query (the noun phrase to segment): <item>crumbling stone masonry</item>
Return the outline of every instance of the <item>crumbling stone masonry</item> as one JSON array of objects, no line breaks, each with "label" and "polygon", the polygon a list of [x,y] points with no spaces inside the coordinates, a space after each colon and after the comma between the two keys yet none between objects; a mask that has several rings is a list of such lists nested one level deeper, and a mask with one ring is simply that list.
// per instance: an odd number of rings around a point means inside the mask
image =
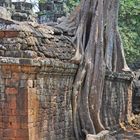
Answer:
[{"label": "crumbling stone masonry", "polygon": [[12,4],[12,1],[10,0],[0,0],[0,6],[7,8],[10,8]]},{"label": "crumbling stone masonry", "polygon": [[123,73],[107,72],[106,75],[106,79],[103,96],[102,102],[103,102],[102,110],[102,114],[103,118],[102,118],[104,126],[108,129],[110,130],[117,131],[120,127],[121,129],[121,124],[128,124],[128,123],[130,120],[132,113],[132,86],[131,82],[133,79],[133,77],[131,73]]},{"label": "crumbling stone masonry", "polygon": [[[0,6],[6,8],[9,12],[11,16],[12,19],[18,21],[36,21],[37,15],[36,16],[32,9],[33,7],[33,5],[31,3],[27,2],[18,1],[16,2],[12,2],[12,0],[0,0]],[[3,12],[5,11],[0,11]]]},{"label": "crumbling stone masonry", "polygon": [[61,16],[66,16],[66,12],[64,8],[64,3],[66,3],[66,0],[46,0],[46,2],[42,2],[44,3],[39,2],[39,8],[40,12],[38,12],[38,19],[39,23],[44,23],[53,22],[57,22],[57,19],[63,17]]},{"label": "crumbling stone masonry", "polygon": [[27,59],[9,58],[0,58],[1,67],[0,71],[1,73],[0,78],[1,80],[0,89],[0,136],[1,140],[61,140],[69,140],[73,138],[72,122],[71,99],[72,85],[77,66],[68,63],[64,63],[57,61],[49,59],[44,60],[40,62],[35,61]]},{"label": "crumbling stone masonry", "polygon": [[73,140],[72,118],[71,97],[72,89],[72,85],[77,68],[77,66],[69,62],[70,58],[74,55],[74,48],[69,39],[65,36],[58,30],[51,27],[28,23],[24,23],[18,24],[13,23],[9,24],[5,23],[1,26],[0,37],[0,104],[0,136],[1,140],[61,140]]},{"label": "crumbling stone masonry", "polygon": [[27,2],[12,2],[13,7],[12,18],[13,20],[22,21],[36,21],[36,20],[37,14],[36,16],[32,9],[33,7],[33,6],[31,3]]},{"label": "crumbling stone masonry", "polygon": [[138,114],[140,113],[140,60],[137,60],[136,62],[130,65],[131,70],[132,69],[135,76],[133,83],[133,113]]},{"label": "crumbling stone masonry", "polygon": [[[75,53],[75,49],[71,41],[71,37],[64,35],[62,31],[58,29],[44,25],[40,25],[36,23],[26,22],[20,23],[4,19],[0,21],[1,24],[0,29],[0,136],[1,140],[75,140],[73,132],[72,110],[71,103],[72,88],[74,79],[77,71],[78,65],[74,64],[70,61]],[[106,127],[110,129],[114,126],[128,120],[128,115],[131,110],[131,102],[129,102],[131,98],[131,81],[132,79],[131,74],[117,73],[106,73],[106,78],[102,110],[104,116],[103,121]],[[112,120],[109,118],[115,118]]]}]

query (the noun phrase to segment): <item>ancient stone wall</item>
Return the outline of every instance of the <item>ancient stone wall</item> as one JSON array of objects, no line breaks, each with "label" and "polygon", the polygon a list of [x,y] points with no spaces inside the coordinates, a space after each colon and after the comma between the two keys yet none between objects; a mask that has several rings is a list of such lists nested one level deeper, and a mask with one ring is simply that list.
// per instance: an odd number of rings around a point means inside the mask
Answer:
[{"label": "ancient stone wall", "polygon": [[1,71],[1,76],[0,108],[0,136],[2,140],[19,140],[65,140],[73,140],[72,118],[71,97],[72,89],[72,85],[74,78],[76,72],[77,66],[69,63],[64,63],[50,59],[46,59],[46,61],[39,62],[26,59],[18,59],[0,58],[1,66],[0,73]]},{"label": "ancient stone wall", "polygon": [[10,8],[12,4],[12,1],[10,0],[0,0],[0,6],[7,8]]},{"label": "ancient stone wall", "polygon": [[136,72],[136,76],[134,81],[133,82],[133,113],[135,114],[139,114],[140,112],[140,70]]},{"label": "ancient stone wall", "polygon": [[[18,2],[13,2],[10,0],[0,0],[0,6],[6,9],[10,12],[10,16],[13,20],[20,21],[27,21],[34,22],[38,21],[36,20],[37,16],[33,11],[33,7],[32,3],[28,2],[16,1]],[[1,11],[0,13],[3,12],[4,12],[6,11]]]},{"label": "ancient stone wall", "polygon": [[121,127],[121,123],[126,123],[128,122],[130,117],[131,117],[132,107],[132,84],[131,82],[133,78],[132,74],[128,73],[128,74],[123,73],[119,73],[107,72],[106,75],[106,79],[104,91],[103,96],[103,100],[102,98],[103,103],[102,110],[103,118],[102,118],[104,126],[106,126],[107,129],[116,130]]},{"label": "ancient stone wall", "polygon": [[44,23],[53,22],[57,22],[57,19],[63,16],[66,16],[66,11],[64,9],[64,3],[66,3],[66,1],[64,0],[56,0],[58,1],[54,0],[49,0],[44,3],[41,3],[40,1],[39,6],[40,13],[39,11],[38,15],[38,19],[39,23]]},{"label": "ancient stone wall", "polygon": [[12,2],[12,4],[14,8],[13,7],[12,18],[13,20],[22,21],[33,21],[31,22],[36,21],[36,17],[37,17],[35,14],[32,9],[33,7],[32,3],[26,2]]},{"label": "ancient stone wall", "polygon": [[7,64],[0,65],[0,139],[3,140],[11,140],[28,139],[28,98],[27,89],[25,85],[26,83],[24,76],[25,75],[26,67],[22,68],[22,72],[20,66],[12,65],[11,65],[7,63]]},{"label": "ancient stone wall", "polygon": [[62,32],[57,29],[43,25],[39,25],[36,23],[20,23],[16,24],[14,21],[2,19],[2,26],[0,26],[0,71],[1,84],[0,101],[0,138],[3,140],[48,140],[73,140],[72,119],[71,96],[72,89],[72,85],[77,69],[77,65],[72,64],[69,60],[73,57],[75,50],[73,45],[68,37],[63,35]]},{"label": "ancient stone wall", "polygon": [[[72,86],[78,66],[73,64],[70,60],[75,55],[75,48],[71,41],[71,37],[65,36],[61,30],[44,25],[40,25],[36,23],[17,23],[13,21],[3,19],[0,32],[0,138],[3,140],[74,140],[72,120],[72,113],[71,102]],[[131,102],[129,102],[131,97],[131,74],[107,73],[106,78],[102,110],[104,123],[107,128],[117,125],[128,119],[127,113],[131,112]],[[130,108],[126,109],[129,104]],[[110,118],[114,118],[111,121]]]},{"label": "ancient stone wall", "polygon": [[56,65],[52,65],[51,62],[46,61],[49,64],[45,64],[45,66],[40,69],[40,73],[38,73],[36,77],[33,81],[29,81],[29,85],[28,90],[30,94],[29,95],[29,113],[31,113],[29,116],[29,139],[33,140],[40,139],[47,140],[45,139],[52,140],[69,140],[73,138],[72,117],[71,98],[72,90],[72,86],[77,67],[73,65],[56,62]]},{"label": "ancient stone wall", "polygon": [[130,65],[131,70],[132,69],[135,76],[133,83],[133,113],[135,114],[139,114],[140,112],[140,60],[137,60],[136,62]]},{"label": "ancient stone wall", "polygon": [[[72,93],[72,86],[75,74],[76,74],[77,66],[73,64],[68,63],[64,63],[60,61],[52,59],[47,59],[40,61],[30,59],[1,57],[0,60],[0,80],[0,133],[0,137],[4,140],[10,140],[12,136],[12,140],[65,140],[74,140],[72,120],[71,95]],[[127,115],[129,111],[131,111],[131,103],[128,102],[131,97],[131,86],[130,82],[132,77],[128,74],[107,73],[106,77],[105,88],[103,99],[103,104],[106,105],[102,107],[103,111],[104,121],[106,128],[117,129],[118,125],[122,122],[127,121]],[[130,110],[125,109],[130,105]],[[111,117],[114,120],[110,120]]]}]

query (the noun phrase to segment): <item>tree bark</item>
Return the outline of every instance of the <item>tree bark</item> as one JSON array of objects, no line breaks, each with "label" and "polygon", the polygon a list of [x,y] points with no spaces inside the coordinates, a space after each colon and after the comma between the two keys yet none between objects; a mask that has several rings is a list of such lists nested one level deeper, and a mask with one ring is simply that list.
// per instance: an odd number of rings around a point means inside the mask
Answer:
[{"label": "tree bark", "polygon": [[119,0],[82,0],[80,4],[72,14],[64,21],[57,26],[57,27],[62,29],[70,35],[74,35],[73,42],[77,50],[75,56],[71,61],[74,61],[75,63],[79,63],[79,68],[75,80],[73,90],[72,101],[73,113],[74,129],[75,135],[77,140],[81,140],[84,139],[84,132],[91,134],[95,134],[105,129],[101,121],[100,111],[101,109],[103,91],[105,78],[105,73],[107,69],[109,71],[120,72],[124,70],[129,70],[126,63],[125,59],[122,45],[120,35],[118,31],[118,18]]}]

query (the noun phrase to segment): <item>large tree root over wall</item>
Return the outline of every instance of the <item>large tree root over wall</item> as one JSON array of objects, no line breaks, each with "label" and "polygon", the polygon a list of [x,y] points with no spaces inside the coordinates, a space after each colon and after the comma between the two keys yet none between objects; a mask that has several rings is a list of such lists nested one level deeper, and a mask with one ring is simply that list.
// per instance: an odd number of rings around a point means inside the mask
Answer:
[{"label": "large tree root over wall", "polygon": [[101,131],[105,129],[101,121],[100,111],[101,109],[103,90],[106,70],[116,72],[120,72],[125,70],[129,70],[126,63],[122,46],[120,35],[118,31],[118,18],[119,0],[82,0],[80,4],[72,14],[64,21],[56,27],[63,29],[63,31],[70,35],[73,35],[72,40],[77,50],[75,56],[72,60],[76,63],[79,63],[79,68],[75,80],[73,90],[72,102],[73,112],[74,129],[75,135],[77,140],[81,140],[85,138],[83,132],[86,132],[90,134],[96,134]]}]

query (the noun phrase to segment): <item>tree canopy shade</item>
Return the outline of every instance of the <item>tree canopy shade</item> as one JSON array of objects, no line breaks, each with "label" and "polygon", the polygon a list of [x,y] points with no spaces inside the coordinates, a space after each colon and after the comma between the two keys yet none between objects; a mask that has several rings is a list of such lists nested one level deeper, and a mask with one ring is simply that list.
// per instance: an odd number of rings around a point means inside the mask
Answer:
[{"label": "tree canopy shade", "polygon": [[72,58],[72,61],[79,64],[79,68],[76,76],[74,85],[73,90],[73,97],[72,101],[73,113],[74,127],[75,133],[77,140],[83,139],[83,131],[91,134],[95,134],[105,129],[101,121],[100,110],[101,108],[103,91],[105,76],[106,71],[120,72],[129,70],[126,63],[123,49],[119,32],[118,31],[118,18],[119,0],[82,0],[80,4],[72,14],[64,21],[57,26],[57,27],[62,29],[70,35],[74,35],[73,42],[77,50],[74,58]]}]

